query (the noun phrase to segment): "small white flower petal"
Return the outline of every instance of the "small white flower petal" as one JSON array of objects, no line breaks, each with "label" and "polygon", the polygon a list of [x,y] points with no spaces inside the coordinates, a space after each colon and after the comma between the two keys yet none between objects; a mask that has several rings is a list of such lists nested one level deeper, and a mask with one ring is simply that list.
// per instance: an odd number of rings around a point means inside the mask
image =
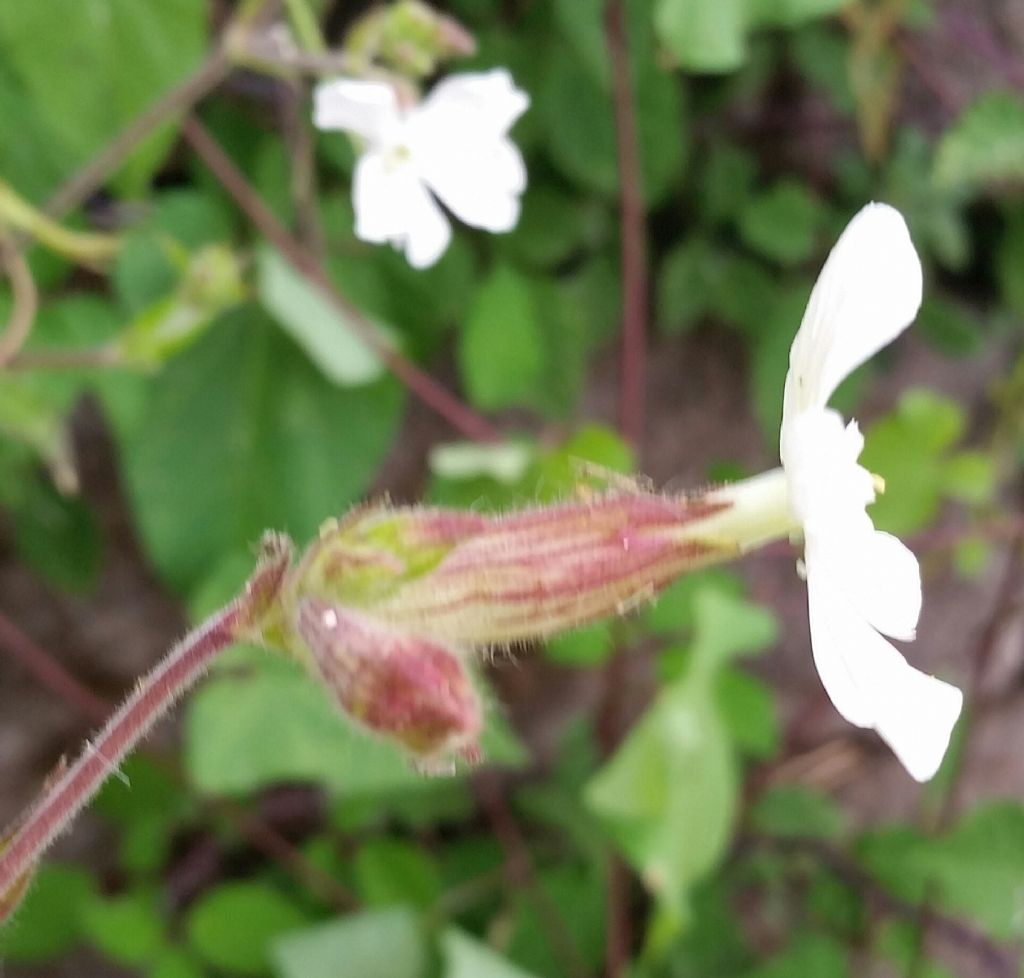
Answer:
[{"label": "small white flower petal", "polygon": [[962,694],[958,689],[909,665],[903,656],[868,623],[845,597],[842,583],[832,579],[828,562],[821,559],[817,541],[810,541],[806,556],[809,615],[814,659],[825,689],[843,717],[858,726],[875,729],[912,776],[920,782],[932,777],[940,764],[962,706]]},{"label": "small white flower petal", "polygon": [[420,183],[411,167],[396,165],[385,152],[366,152],[357,161],[353,176],[353,203],[356,217],[355,232],[360,239],[374,243],[382,243],[404,238],[408,228],[407,201]]},{"label": "small white flower petal", "polygon": [[414,268],[421,269],[429,267],[438,261],[447,248],[451,238],[451,228],[449,222],[426,188],[417,182],[415,192],[408,197],[408,228],[404,248],[407,259]]},{"label": "small white flower petal", "polygon": [[849,660],[856,662],[857,645],[871,628],[859,621],[828,578],[828,568],[820,566],[820,556],[816,567],[809,547],[804,558],[804,570],[808,591],[808,607],[813,657],[822,683],[840,716],[858,727],[874,727],[875,711],[870,695]]},{"label": "small white flower petal", "polygon": [[530,105],[529,96],[515,85],[508,70],[499,68],[483,73],[450,74],[434,87],[417,110],[416,114],[426,130],[457,137],[464,133],[472,133],[484,138],[492,139],[505,134]]},{"label": "small white flower petal", "polygon": [[895,655],[895,659],[887,660],[889,668],[875,729],[914,779],[920,782],[928,781],[935,775],[944,757],[962,708],[963,694],[958,688],[915,669],[887,643],[880,639]]},{"label": "small white flower petal", "polygon": [[408,162],[396,162],[393,156],[385,152],[367,152],[358,160],[353,177],[353,198],[356,215],[355,235],[364,240],[376,243],[390,242],[403,249],[410,264],[417,268],[425,268],[437,261],[447,248],[451,234],[448,220]]},{"label": "small white flower petal", "polygon": [[394,87],[382,82],[340,78],[320,83],[314,90],[314,123],[319,129],[348,131],[363,137],[372,143],[377,143],[385,139],[399,124],[401,118]]},{"label": "small white flower petal", "polygon": [[507,232],[516,226],[520,213],[519,195],[525,189],[526,169],[519,151],[508,139],[503,138],[484,147],[468,142],[451,144],[440,153],[417,156],[417,162],[423,178],[446,206],[464,223],[496,233]]},{"label": "small white flower petal", "polygon": [[783,431],[790,417],[809,408],[824,407],[838,385],[848,374],[899,335],[915,317],[922,299],[922,268],[901,214],[888,205],[876,203],[864,207],[851,221],[833,249],[818,278],[790,354],[790,368],[785,387]]}]

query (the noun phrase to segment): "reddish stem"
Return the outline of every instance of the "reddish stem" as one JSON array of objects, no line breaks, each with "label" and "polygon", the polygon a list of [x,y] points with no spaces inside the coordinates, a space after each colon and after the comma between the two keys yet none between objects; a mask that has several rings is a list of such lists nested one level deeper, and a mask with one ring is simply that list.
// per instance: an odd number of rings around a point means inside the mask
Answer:
[{"label": "reddish stem", "polygon": [[500,440],[500,433],[484,419],[395,349],[349,300],[337,291],[320,264],[272,213],[257,192],[216,141],[195,117],[188,117],[181,128],[183,136],[261,233],[274,245],[296,270],[314,285],[345,320],[352,330],[422,402],[434,410],[465,436],[474,440],[487,442]]},{"label": "reddish stem", "polygon": [[88,743],[79,758],[56,783],[46,790],[43,796],[21,821],[9,844],[0,853],[0,897],[17,887],[61,831],[95,794],[104,781],[181,694],[203,674],[217,655],[234,641],[234,630],[244,611],[244,605],[237,601],[224,609],[179,642],[151,673],[140,682],[136,690],[110,720],[94,741]]},{"label": "reddish stem", "polygon": [[645,232],[645,217],[636,120],[630,67],[625,7],[621,0],[609,0],[605,9],[606,40],[610,56],[620,189],[621,261],[623,284],[623,325],[621,381],[620,425],[624,436],[639,451],[644,424],[646,328],[648,316],[648,277]]},{"label": "reddish stem", "polygon": [[108,703],[81,682],[43,649],[36,644],[8,618],[0,612],[0,645],[18,660],[42,685],[51,690],[85,716],[96,722],[102,722],[109,713]]}]

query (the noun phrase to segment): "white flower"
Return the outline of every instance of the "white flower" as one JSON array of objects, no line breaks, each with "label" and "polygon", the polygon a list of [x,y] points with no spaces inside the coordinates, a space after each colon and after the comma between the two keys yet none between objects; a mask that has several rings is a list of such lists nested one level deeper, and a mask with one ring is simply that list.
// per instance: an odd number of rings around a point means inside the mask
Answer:
[{"label": "white flower", "polygon": [[439,82],[421,103],[408,107],[400,105],[395,88],[386,82],[338,79],[320,84],[314,94],[314,123],[321,129],[343,129],[361,137],[366,146],[355,167],[353,189],[357,237],[375,243],[390,242],[403,249],[409,262],[419,269],[433,264],[444,252],[450,240],[450,224],[434,197],[466,224],[495,232],[509,231],[518,223],[521,195],[526,185],[526,172],[521,154],[506,133],[528,106],[528,96],[515,86],[507,70],[496,69],[486,73],[453,75]]},{"label": "white flower", "polygon": [[883,636],[913,640],[921,605],[920,570],[915,556],[895,537],[876,530],[864,508],[875,499],[874,477],[857,463],[864,441],[855,421],[848,425],[826,404],[838,385],[848,374],[901,333],[915,317],[922,298],[921,266],[902,216],[888,205],[870,204],[854,217],[833,249],[814,288],[790,354],[790,367],[786,382],[780,451],[789,489],[791,509],[804,530],[810,630],[815,663],[826,690],[840,714],[856,726],[875,729],[917,781],[931,779],[940,764],[962,706],[962,692],[947,683],[914,669]]}]

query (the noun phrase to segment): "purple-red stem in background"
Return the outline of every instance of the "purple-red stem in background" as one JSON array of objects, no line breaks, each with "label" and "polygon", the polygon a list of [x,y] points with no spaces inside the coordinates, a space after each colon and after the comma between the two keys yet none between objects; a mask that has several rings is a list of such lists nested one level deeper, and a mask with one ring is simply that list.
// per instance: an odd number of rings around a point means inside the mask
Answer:
[{"label": "purple-red stem in background", "polygon": [[638,452],[641,446],[644,427],[646,330],[648,315],[648,278],[645,229],[645,215],[642,191],[637,129],[630,67],[625,5],[619,0],[609,0],[605,9],[605,28],[611,67],[620,190],[621,258],[623,293],[623,329],[621,379],[620,424],[622,433]]},{"label": "purple-red stem in background", "polygon": [[[623,0],[608,0],[605,7],[605,33],[610,62],[620,193],[622,293],[622,351],[620,405],[620,430],[640,458],[644,428],[646,333],[648,314],[648,281],[645,216],[642,192],[638,138],[629,55],[627,12]],[[632,926],[629,896],[631,877],[629,870],[617,853],[609,856],[607,877],[605,972],[608,978],[619,978],[629,966]],[[613,752],[618,740],[622,650],[618,650],[605,669],[606,694],[599,722],[604,729],[603,746],[606,755]]]},{"label": "purple-red stem in background", "polygon": [[321,266],[277,219],[256,191],[215,140],[194,116],[183,122],[182,135],[252,222],[298,272],[314,285],[343,318],[352,330],[388,367],[391,371],[413,394],[443,417],[466,438],[487,442],[500,440],[500,433],[482,417],[448,391],[431,376],[403,356],[382,336],[354,305],[337,291]]}]

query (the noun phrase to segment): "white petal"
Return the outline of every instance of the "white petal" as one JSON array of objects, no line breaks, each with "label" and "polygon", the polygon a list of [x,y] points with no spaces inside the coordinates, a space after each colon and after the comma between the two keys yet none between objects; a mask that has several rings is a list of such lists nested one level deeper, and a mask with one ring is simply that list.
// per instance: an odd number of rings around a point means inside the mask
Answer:
[{"label": "white petal", "polygon": [[408,203],[408,230],[404,248],[407,259],[413,267],[421,269],[431,266],[441,257],[448,246],[451,236],[451,230],[448,220],[425,187],[417,183],[417,192],[410,196]]},{"label": "white petal", "polygon": [[856,611],[880,632],[891,637],[908,641],[914,639],[922,602],[920,570],[916,556],[896,537],[880,531],[851,535],[836,543],[834,569],[841,589]]},{"label": "white petal", "polygon": [[518,221],[520,210],[519,196],[526,187],[527,174],[520,151],[506,135],[508,128],[528,105],[528,97],[515,87],[507,71],[497,70],[485,74],[448,76],[409,117],[407,131],[408,144],[417,169],[422,178],[453,213],[467,224],[494,232],[509,231]]},{"label": "white petal", "polygon": [[832,578],[811,540],[806,556],[810,626],[814,659],[824,686],[840,714],[854,725],[875,729],[915,779],[928,780],[940,765],[962,705],[962,695],[957,688],[913,668],[857,611],[841,591],[841,584]]},{"label": "white petal", "polygon": [[838,712],[849,722],[860,727],[874,727],[875,710],[868,690],[864,689],[855,670],[851,669],[850,660],[856,664],[857,646],[863,639],[865,632],[870,632],[877,640],[884,641],[863,622],[859,622],[828,578],[828,567],[815,566],[815,557],[809,545],[805,557],[805,573],[808,589],[808,608],[813,658],[822,683]]},{"label": "white petal", "polygon": [[355,133],[372,142],[380,142],[399,123],[400,115],[394,88],[387,83],[340,78],[320,83],[314,90],[314,124],[321,129],[338,129]]},{"label": "white petal", "polygon": [[913,778],[920,782],[928,781],[935,775],[944,757],[962,708],[963,696],[959,689],[943,681],[914,669],[892,647],[885,643],[897,658],[890,662],[890,673],[886,681],[884,699],[875,728]]},{"label": "white petal", "polygon": [[485,73],[450,74],[435,86],[416,112],[429,130],[448,133],[470,130],[481,132],[491,138],[505,134],[529,106],[529,96],[516,87],[507,69],[495,69]]},{"label": "white petal", "polygon": [[450,240],[450,225],[437,204],[409,163],[397,163],[390,154],[369,152],[363,155],[357,163],[353,179],[353,197],[356,214],[355,234],[362,239],[376,243],[390,242],[404,249],[407,258],[414,267],[421,268],[431,265],[442,255]]},{"label": "white petal", "polygon": [[847,226],[822,269],[790,352],[790,369],[786,381],[783,428],[793,415],[812,407],[824,407],[840,382],[853,370],[894,339],[915,317],[922,298],[922,274],[920,262],[901,214],[890,206],[874,203],[863,208]]},{"label": "white petal", "polygon": [[791,508],[808,533],[831,531],[843,525],[849,530],[871,530],[871,523],[863,511],[875,498],[873,478],[857,461],[865,442],[855,422],[845,426],[839,414],[833,410],[812,408],[793,415],[784,423],[780,443],[780,452],[789,487]]},{"label": "white petal", "polygon": [[526,186],[526,172],[520,152],[508,139],[502,138],[488,145],[478,145],[472,141],[451,144],[440,152],[417,155],[417,165],[423,179],[451,211],[466,224],[497,233],[509,231],[517,224],[520,213],[519,196]]},{"label": "white petal", "polygon": [[418,183],[415,172],[409,166],[396,166],[385,153],[367,152],[357,161],[353,176],[353,201],[356,219],[355,233],[362,240],[378,243],[404,238],[408,224],[406,202]]}]

